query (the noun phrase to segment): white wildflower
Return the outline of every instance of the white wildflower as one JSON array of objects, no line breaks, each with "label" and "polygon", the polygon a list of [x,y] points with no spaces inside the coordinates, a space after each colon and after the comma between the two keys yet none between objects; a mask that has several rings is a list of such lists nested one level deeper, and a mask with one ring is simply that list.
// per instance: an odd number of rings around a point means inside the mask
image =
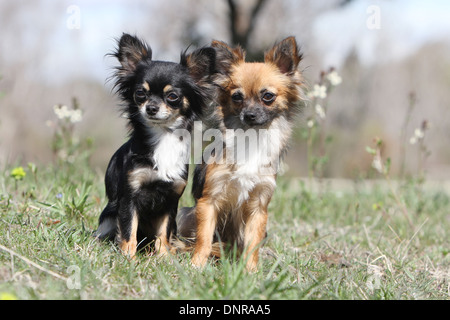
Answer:
[{"label": "white wildflower", "polygon": [[307,123],[307,126],[310,128],[314,127],[314,121],[313,120],[309,120]]},{"label": "white wildflower", "polygon": [[326,115],[324,110],[322,106],[320,104],[316,104],[315,109],[316,113],[321,119],[325,119]]},{"label": "white wildflower", "polygon": [[73,123],[81,122],[82,120],[82,111],[80,109],[76,109],[76,110],[71,111],[70,118],[70,122]]},{"label": "white wildflower", "polygon": [[329,80],[331,85],[334,86],[335,86],[339,85],[342,81],[342,79],[336,71],[332,71],[327,75],[327,79]]},{"label": "white wildflower", "polygon": [[308,96],[312,98],[313,97],[319,98],[323,99],[326,98],[327,94],[326,90],[326,86],[322,85],[315,84],[312,91],[308,93]]},{"label": "white wildflower", "polygon": [[422,129],[418,128],[414,130],[414,135],[410,138],[409,143],[412,145],[416,144],[419,140],[423,139],[425,135],[425,133]]},{"label": "white wildflower", "polygon": [[80,109],[71,110],[65,105],[54,105],[53,110],[58,119],[62,120],[66,119],[73,123],[81,122],[82,120],[82,110]]},{"label": "white wildflower", "polygon": [[64,119],[68,117],[70,117],[70,111],[66,105],[56,105],[53,107],[54,111],[54,112],[59,119]]},{"label": "white wildflower", "polygon": [[380,173],[383,173],[383,165],[380,157],[379,156],[375,156],[372,162],[372,167]]},{"label": "white wildflower", "polygon": [[424,136],[424,130],[423,132],[420,128],[416,128],[418,129],[415,129],[414,134],[415,137],[419,139],[422,139]]}]

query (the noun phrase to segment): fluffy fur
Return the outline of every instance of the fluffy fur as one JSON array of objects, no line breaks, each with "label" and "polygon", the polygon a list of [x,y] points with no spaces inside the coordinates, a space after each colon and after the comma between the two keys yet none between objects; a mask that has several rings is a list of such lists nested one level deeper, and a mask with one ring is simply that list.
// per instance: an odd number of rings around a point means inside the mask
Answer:
[{"label": "fluffy fur", "polygon": [[[246,265],[248,270],[255,270],[257,266],[259,249],[265,237],[268,215],[267,208],[276,186],[276,174],[280,159],[286,151],[294,118],[303,99],[303,78],[297,69],[302,57],[294,37],[289,37],[277,44],[265,54],[264,63],[250,63],[245,61],[245,53],[240,47],[232,48],[223,42],[213,40],[212,45],[216,51],[216,61],[217,73],[213,82],[218,86],[218,106],[216,115],[220,121],[219,128],[226,137],[223,142],[223,153],[212,153],[213,161],[206,161],[195,169],[192,193],[196,200],[195,208],[182,208],[179,213],[179,234],[184,237],[195,237],[194,254],[192,260],[193,265],[200,267],[204,265],[215,247],[214,241],[234,243],[247,259]],[[256,134],[259,140],[256,150],[250,145],[246,145],[247,156],[244,161],[221,162],[219,158],[226,158],[238,154],[236,143],[236,134]]]},{"label": "fluffy fur", "polygon": [[96,236],[101,239],[115,239],[123,253],[133,257],[138,247],[152,242],[157,252],[164,254],[170,249],[170,236],[176,233],[176,223],[175,219],[179,199],[183,192],[187,181],[190,146],[190,141],[179,132],[190,132],[194,121],[202,112],[208,102],[210,82],[209,77],[214,69],[215,51],[211,48],[201,48],[189,54],[183,52],[179,63],[152,60],[152,50],[146,43],[131,35],[123,34],[118,43],[117,51],[112,54],[120,63],[114,75],[115,87],[123,103],[123,111],[128,119],[130,134],[129,140],[113,155],[108,166],[105,178],[105,184],[108,203],[100,216]]}]

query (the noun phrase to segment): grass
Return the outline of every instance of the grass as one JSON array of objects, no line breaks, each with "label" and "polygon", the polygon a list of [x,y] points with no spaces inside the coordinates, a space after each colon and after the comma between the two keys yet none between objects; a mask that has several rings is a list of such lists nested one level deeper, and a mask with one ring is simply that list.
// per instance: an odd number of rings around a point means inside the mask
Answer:
[{"label": "grass", "polygon": [[[267,242],[261,251],[259,271],[249,275],[245,270],[243,261],[234,259],[232,253],[219,261],[212,261],[203,271],[191,268],[189,253],[162,258],[140,255],[131,262],[122,256],[114,245],[98,242],[90,235],[97,226],[97,219],[106,202],[104,194],[103,174],[75,161],[72,165],[40,167],[30,165],[23,175],[16,180],[11,176],[14,166],[3,167],[0,176],[0,297],[23,299],[449,299],[450,279],[449,231],[450,227],[450,195],[444,191],[429,190],[413,182],[406,182],[396,188],[410,216],[412,227],[388,189],[376,186],[365,192],[356,184],[352,190],[330,190],[325,187],[320,191],[313,191],[302,181],[280,177],[270,208]],[[191,195],[187,191],[182,199],[182,205],[192,204]]]}]

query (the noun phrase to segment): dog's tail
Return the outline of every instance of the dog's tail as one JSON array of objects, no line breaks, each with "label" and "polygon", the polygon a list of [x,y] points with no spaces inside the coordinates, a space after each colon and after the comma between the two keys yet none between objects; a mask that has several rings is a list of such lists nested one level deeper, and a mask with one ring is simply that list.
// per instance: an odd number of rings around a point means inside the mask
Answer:
[{"label": "dog's tail", "polygon": [[[197,224],[195,212],[195,207],[183,207],[178,211],[177,218],[177,236],[171,238],[171,246],[173,251],[177,253],[188,252],[193,252],[195,248],[196,236],[196,230]],[[212,250],[211,255],[220,258],[224,248],[222,242],[214,242],[212,246]]]}]

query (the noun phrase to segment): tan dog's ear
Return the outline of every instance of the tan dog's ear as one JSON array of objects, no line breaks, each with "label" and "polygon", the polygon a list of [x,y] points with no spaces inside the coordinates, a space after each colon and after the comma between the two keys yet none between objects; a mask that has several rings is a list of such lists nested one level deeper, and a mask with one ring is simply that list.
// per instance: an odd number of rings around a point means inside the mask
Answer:
[{"label": "tan dog's ear", "polygon": [[230,73],[232,65],[245,60],[245,53],[243,49],[239,46],[235,48],[231,48],[229,45],[224,42],[216,40],[212,40],[211,46],[216,49],[216,70],[221,73]]},{"label": "tan dog's ear", "polygon": [[270,50],[265,54],[265,62],[272,63],[276,65],[282,73],[291,75],[294,74],[297,69],[298,65],[302,59],[302,55],[299,51],[298,46],[294,37],[288,37],[277,44]]}]

